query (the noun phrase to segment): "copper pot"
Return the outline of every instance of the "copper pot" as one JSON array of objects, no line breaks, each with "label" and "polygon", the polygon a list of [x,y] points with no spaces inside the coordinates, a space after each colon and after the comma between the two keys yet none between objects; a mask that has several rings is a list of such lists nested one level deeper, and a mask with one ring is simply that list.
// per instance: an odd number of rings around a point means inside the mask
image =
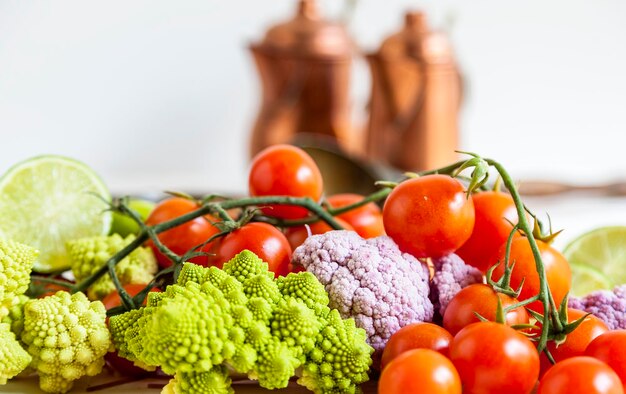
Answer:
[{"label": "copper pot", "polygon": [[372,88],[367,140],[367,153],[370,158],[384,162],[405,170],[420,170],[442,166],[457,159],[458,133],[458,118],[462,92],[462,83],[449,41],[443,34],[429,30],[424,15],[418,12],[407,13],[404,28],[384,41],[378,52],[367,55],[372,75]]},{"label": "copper pot", "polygon": [[300,0],[297,12],[293,19],[270,28],[261,42],[250,45],[260,77],[262,89],[262,103],[252,131],[250,150],[251,155],[272,144],[294,142],[299,133],[310,133],[319,138],[337,143],[346,153],[355,149],[355,138],[351,125],[349,99],[349,85],[353,45],[344,28],[340,24],[324,20],[319,15],[314,0]]}]

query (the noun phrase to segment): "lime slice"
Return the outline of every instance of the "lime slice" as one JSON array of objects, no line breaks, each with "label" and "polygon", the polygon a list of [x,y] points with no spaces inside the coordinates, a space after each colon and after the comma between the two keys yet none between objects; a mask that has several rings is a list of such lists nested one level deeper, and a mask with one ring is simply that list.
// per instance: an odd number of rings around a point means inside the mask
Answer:
[{"label": "lime slice", "polygon": [[599,228],[586,233],[571,241],[562,252],[570,264],[573,276],[572,285],[572,295],[582,296],[594,290],[605,289],[611,289],[617,285],[626,283],[626,226],[612,226]]},{"label": "lime slice", "polygon": [[102,199],[110,200],[109,190],[95,172],[83,163],[62,156],[46,155],[26,160],[9,169],[0,179],[0,237],[21,242],[36,248],[40,251],[39,258],[32,269],[38,272],[60,271],[70,267],[65,247],[66,241],[82,237],[108,234],[111,224],[111,215]]}]

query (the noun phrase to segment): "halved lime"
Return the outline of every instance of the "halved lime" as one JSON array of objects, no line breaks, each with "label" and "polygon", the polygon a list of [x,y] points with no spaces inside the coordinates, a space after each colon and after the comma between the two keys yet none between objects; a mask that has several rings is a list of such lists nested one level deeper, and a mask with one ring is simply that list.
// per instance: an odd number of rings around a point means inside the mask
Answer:
[{"label": "halved lime", "polygon": [[612,226],[599,228],[586,233],[573,240],[564,248],[563,253],[570,264],[573,276],[572,281],[572,295],[582,296],[594,290],[611,289],[617,285],[626,283],[626,226]]},{"label": "halved lime", "polygon": [[110,194],[107,187],[93,170],[81,162],[61,156],[45,155],[26,160],[9,169],[0,179],[0,237],[24,243],[40,250],[39,258],[32,269],[38,272],[51,272],[70,268],[65,246],[66,241],[87,236],[106,235],[109,231],[111,223],[111,214],[102,198],[110,201]]}]

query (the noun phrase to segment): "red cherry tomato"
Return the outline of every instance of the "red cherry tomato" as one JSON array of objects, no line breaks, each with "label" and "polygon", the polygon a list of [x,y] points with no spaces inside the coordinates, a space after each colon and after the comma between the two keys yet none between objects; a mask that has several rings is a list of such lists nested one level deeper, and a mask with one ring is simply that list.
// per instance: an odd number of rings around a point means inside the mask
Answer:
[{"label": "red cherry tomato", "polygon": [[536,394],[570,394],[574,393],[595,394],[623,394],[624,390],[617,374],[606,363],[591,357],[579,356],[565,360],[554,365],[545,375],[541,380]]},{"label": "red cherry tomato", "polygon": [[[306,225],[290,227],[285,230],[285,234],[293,251],[304,242],[309,235],[309,230],[311,235],[322,234],[334,230],[332,227],[322,220],[306,226]],[[335,218],[338,224],[342,226],[346,230],[354,231],[352,226],[340,218]]]},{"label": "red cherry tomato", "polygon": [[585,355],[595,358],[606,363],[617,373],[622,383],[623,388],[626,392],[626,330],[614,330],[602,334],[594,339],[588,346],[585,351]]},{"label": "red cherry tomato", "polygon": [[[219,232],[219,229],[212,224],[219,220],[207,215],[205,216],[196,218],[184,224],[158,234],[159,240],[173,252],[179,255],[183,255],[188,251],[205,241]],[[182,216],[199,208],[198,204],[185,198],[173,197],[164,200],[158,203],[147,219],[145,224],[154,225]],[[160,267],[164,268],[169,267],[172,263],[169,259],[159,251],[152,241],[147,242],[154,252]],[[208,256],[196,256],[188,261],[204,266],[208,265]],[[212,244],[208,244],[197,251],[208,252],[211,248]]]},{"label": "red cherry tomato", "polygon": [[[495,321],[498,302],[499,297],[502,307],[505,308],[518,302],[518,300],[502,293],[497,293],[489,286],[485,284],[473,284],[464,288],[455,295],[446,308],[443,319],[443,325],[453,336],[467,325],[480,321],[476,315],[475,312],[490,321]],[[510,326],[529,323],[529,316],[526,310],[522,306],[509,311],[506,315],[506,324]]]},{"label": "red cherry tomato", "polygon": [[[249,175],[249,191],[251,196],[260,196],[281,195],[297,197],[309,197],[317,202],[321,198],[323,190],[323,180],[318,167],[311,157],[301,149],[290,145],[274,145],[258,153],[253,159]],[[275,205],[260,207],[265,215],[282,218],[291,219],[306,217],[309,213],[306,208],[296,206]]]},{"label": "red cherry tomato", "polygon": [[[350,224],[359,235],[364,238],[371,238],[383,235],[385,234],[381,209],[377,205],[372,202],[360,207],[341,214],[336,217],[339,218]],[[357,194],[344,193],[346,194],[338,194],[328,197],[327,201],[330,206],[334,208],[338,208],[350,205],[360,201],[365,197]]]},{"label": "red cherry tomato", "polygon": [[387,364],[405,352],[414,349],[422,348],[429,349],[436,351],[447,357],[448,353],[449,345],[453,337],[443,328],[437,325],[430,323],[414,323],[406,326],[395,332],[388,341],[383,351],[381,363],[381,369],[384,369]]},{"label": "red cherry tomato", "polygon": [[469,264],[478,268],[484,273],[489,267],[489,260],[494,253],[498,250],[500,246],[506,242],[514,226],[510,223],[517,224],[518,217],[514,202],[511,196],[507,193],[492,191],[487,191],[474,194],[473,199],[475,214],[475,222],[471,236],[455,253],[461,257],[465,263]]},{"label": "red cherry tomato", "polygon": [[403,353],[389,363],[382,372],[378,385],[378,394],[387,394],[426,393],[433,394],[461,394],[462,390],[459,375],[450,361],[443,355],[431,349],[414,349]]},{"label": "red cherry tomato", "polygon": [[[116,290],[114,290],[102,299],[102,303],[104,304],[106,310],[109,310],[115,307],[122,305],[121,298]],[[146,286],[146,284],[128,284],[123,286],[123,287],[129,295],[133,297],[143,290]],[[160,290],[156,287],[150,290],[152,292],[160,292]],[[146,306],[147,296],[143,303]]]},{"label": "red cherry tomato", "polygon": [[269,265],[269,270],[274,272],[275,276],[283,276],[289,274],[289,266],[292,250],[286,237],[280,230],[270,224],[258,222],[253,222],[247,224],[223,237],[216,245],[213,251],[216,255],[211,258],[211,264],[216,266],[222,269],[223,264],[245,249],[250,250]]},{"label": "red cherry tomato", "polygon": [[462,329],[454,338],[450,346],[450,358],[457,369],[461,378],[465,393],[492,393],[525,394],[530,393],[536,383],[539,373],[539,356],[535,347],[531,341],[511,327],[502,324],[491,322],[479,322],[470,325]]},{"label": "red cherry tomato", "polygon": [[[572,332],[568,334],[564,342],[557,346],[551,341],[548,343],[547,348],[557,363],[566,359],[584,355],[586,349],[591,342],[597,337],[605,333],[609,330],[605,323],[593,315],[588,315],[578,327]],[[582,317],[587,314],[586,312],[569,308],[568,311],[568,322],[572,322]],[[545,354],[541,354],[541,374],[545,373],[552,365]]]},{"label": "red cherry tomato", "polygon": [[[513,240],[511,244],[510,261],[515,263],[511,278],[511,287],[518,288],[525,277],[524,283],[520,295],[521,300],[529,298],[539,293],[540,287],[539,277],[536,270],[535,262],[529,242],[526,237],[520,237]],[[545,242],[537,240],[537,244],[544,264],[547,282],[557,306],[560,305],[563,299],[569,292],[571,285],[571,272],[568,262],[562,254]],[[498,280],[504,272],[504,263],[506,248],[505,242],[492,258],[489,265],[493,265],[498,261],[503,262],[494,270],[493,279]],[[528,308],[543,314],[543,305],[538,300],[528,305]]]},{"label": "red cherry tomato", "polygon": [[386,233],[399,245],[400,249],[419,258],[428,257],[440,257],[453,252],[461,246],[471,235],[474,223],[474,209],[471,196],[467,198],[464,187],[458,180],[446,175],[429,175],[407,180],[396,186],[387,198],[383,208],[383,220]]}]

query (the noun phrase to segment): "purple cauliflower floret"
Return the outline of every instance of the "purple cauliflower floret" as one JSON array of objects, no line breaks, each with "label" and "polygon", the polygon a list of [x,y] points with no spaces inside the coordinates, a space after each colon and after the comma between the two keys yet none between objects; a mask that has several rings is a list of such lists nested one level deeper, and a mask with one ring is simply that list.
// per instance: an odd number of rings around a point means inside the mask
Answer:
[{"label": "purple cauliflower floret", "polygon": [[570,297],[568,301],[568,307],[581,310],[586,312],[591,313],[603,321],[610,330],[626,329],[626,285],[614,287],[613,291],[605,290],[601,290],[595,291],[581,298]]},{"label": "purple cauliflower floret", "polygon": [[402,252],[391,238],[383,236],[366,240],[353,231],[332,231],[324,234],[311,236],[293,252],[292,264],[302,266],[309,272],[313,273],[325,287],[330,299],[329,307],[338,310],[343,318],[353,317],[357,326],[365,329],[368,335],[368,342],[376,351],[373,358],[376,362],[390,336],[404,326],[415,322],[432,321],[433,313],[433,305],[428,297],[429,289],[429,275],[428,268],[413,256]]},{"label": "purple cauliflower floret", "polygon": [[481,271],[474,267],[466,264],[457,254],[450,254],[439,258],[433,259],[434,273],[430,286],[430,298],[433,303],[439,318],[442,318],[449,303],[456,294],[462,289],[472,284],[483,282],[483,277]]},{"label": "purple cauliflower floret", "polygon": [[479,269],[467,264],[456,254],[453,253],[446,256],[440,257],[432,260],[435,271],[433,278],[430,284],[430,299],[435,307],[435,311],[439,313],[438,317],[442,318],[450,302],[459,291],[464,288],[475,283],[483,283],[483,275]]}]

